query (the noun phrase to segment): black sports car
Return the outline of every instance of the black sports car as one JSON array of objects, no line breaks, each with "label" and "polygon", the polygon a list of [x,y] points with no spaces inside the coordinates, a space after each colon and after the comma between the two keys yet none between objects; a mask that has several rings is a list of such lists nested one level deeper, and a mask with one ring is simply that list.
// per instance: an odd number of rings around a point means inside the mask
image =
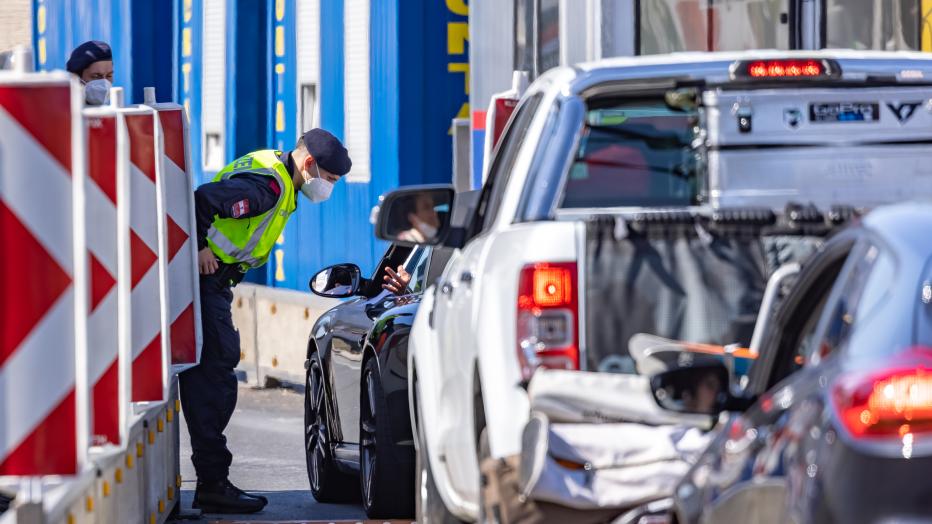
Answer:
[{"label": "black sports car", "polygon": [[[324,314],[314,325],[307,347],[305,409],[305,443],[308,474],[313,495],[320,502],[352,501],[360,492],[365,511],[372,518],[411,517],[414,513],[414,476],[415,456],[408,405],[407,382],[407,347],[408,335],[423,292],[441,273],[450,254],[440,248],[420,247],[414,248],[392,245],[370,279],[363,278],[358,267],[351,264],[339,264],[322,270],[310,282],[311,290],[318,295],[349,299]],[[411,278],[406,290],[398,294],[382,290],[382,283],[388,269],[402,264]]]}]

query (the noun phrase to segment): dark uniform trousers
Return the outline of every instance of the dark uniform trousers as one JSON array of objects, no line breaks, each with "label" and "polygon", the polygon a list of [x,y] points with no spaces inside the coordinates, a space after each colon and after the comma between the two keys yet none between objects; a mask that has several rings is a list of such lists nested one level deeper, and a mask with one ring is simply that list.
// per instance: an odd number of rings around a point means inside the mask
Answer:
[{"label": "dark uniform trousers", "polygon": [[190,436],[192,449],[192,459],[199,481],[212,481],[223,480],[228,477],[232,456],[226,445],[227,440],[223,433],[233,414],[237,400],[237,380],[234,371],[240,360],[240,339],[232,321],[231,307],[233,296],[231,285],[239,281],[238,277],[231,283],[230,269],[236,270],[230,266],[222,265],[216,274],[200,276],[200,299],[202,330],[202,354],[200,364],[180,374],[181,400]]}]

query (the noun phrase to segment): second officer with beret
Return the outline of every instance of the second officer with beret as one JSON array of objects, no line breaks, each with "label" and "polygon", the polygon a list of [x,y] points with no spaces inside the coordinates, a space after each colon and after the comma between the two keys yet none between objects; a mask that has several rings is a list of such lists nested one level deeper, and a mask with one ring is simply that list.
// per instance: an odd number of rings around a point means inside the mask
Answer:
[{"label": "second officer with beret", "polygon": [[193,506],[207,513],[250,513],[259,511],[268,503],[264,497],[251,495],[235,487],[228,479],[232,458],[223,433],[234,411],[237,398],[237,380],[233,372],[240,359],[240,336],[232,324],[231,305],[233,296],[231,288],[241,281],[246,270],[264,265],[297,204],[297,196],[300,192],[312,202],[319,203],[329,198],[334,184],[351,169],[351,162],[346,149],[336,137],[323,129],[314,129],[304,134],[291,152],[261,150],[242,156],[221,170],[212,181],[199,187],[195,192],[201,315],[203,338],[201,363],[180,375],[181,400],[191,439],[193,463],[198,477]]}]

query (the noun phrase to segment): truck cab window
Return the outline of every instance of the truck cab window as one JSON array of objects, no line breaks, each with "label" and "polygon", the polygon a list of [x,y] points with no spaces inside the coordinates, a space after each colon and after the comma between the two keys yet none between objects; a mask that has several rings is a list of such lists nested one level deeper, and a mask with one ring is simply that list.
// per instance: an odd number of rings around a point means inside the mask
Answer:
[{"label": "truck cab window", "polygon": [[488,177],[483,187],[472,227],[472,234],[487,230],[491,225],[496,217],[505,188],[509,179],[519,152],[527,137],[527,132],[541,102],[543,94],[538,93],[523,101],[512,116],[495,151],[493,160],[490,165]]},{"label": "truck cab window", "polygon": [[647,206],[684,206],[694,204],[697,194],[695,156],[690,146],[692,139],[694,114],[671,109],[658,99],[647,99],[624,102],[588,111],[581,141],[569,173],[561,208]]}]

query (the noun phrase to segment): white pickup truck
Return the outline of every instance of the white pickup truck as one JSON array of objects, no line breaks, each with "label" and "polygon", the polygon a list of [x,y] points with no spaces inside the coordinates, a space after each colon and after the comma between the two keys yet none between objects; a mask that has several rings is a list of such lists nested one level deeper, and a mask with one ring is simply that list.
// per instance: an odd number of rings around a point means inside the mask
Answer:
[{"label": "white pickup truck", "polygon": [[[426,292],[411,333],[409,345],[409,388],[418,455],[417,521],[481,520],[479,455],[502,459],[520,453],[522,431],[530,417],[527,384],[536,367],[613,372],[635,372],[626,347],[634,331],[712,344],[748,343],[767,279],[779,265],[793,257],[777,244],[746,252],[711,249],[712,263],[688,256],[696,242],[715,246],[695,223],[701,214],[710,228],[738,224],[765,225],[789,203],[814,204],[821,210],[810,223],[805,207],[786,215],[801,231],[846,218],[834,205],[872,206],[932,192],[932,60],[921,54],[758,51],[626,58],[551,70],[531,85],[513,115],[491,163],[486,184],[464,224],[451,224],[446,212],[454,197],[451,187],[407,187],[385,196],[378,218],[377,235],[397,242],[410,225],[404,219],[413,199],[432,198],[442,226],[426,231],[423,242],[457,249],[434,289]],[[632,234],[657,234],[683,227],[696,229],[697,240],[654,253],[630,251],[652,247],[622,242]]]}]

